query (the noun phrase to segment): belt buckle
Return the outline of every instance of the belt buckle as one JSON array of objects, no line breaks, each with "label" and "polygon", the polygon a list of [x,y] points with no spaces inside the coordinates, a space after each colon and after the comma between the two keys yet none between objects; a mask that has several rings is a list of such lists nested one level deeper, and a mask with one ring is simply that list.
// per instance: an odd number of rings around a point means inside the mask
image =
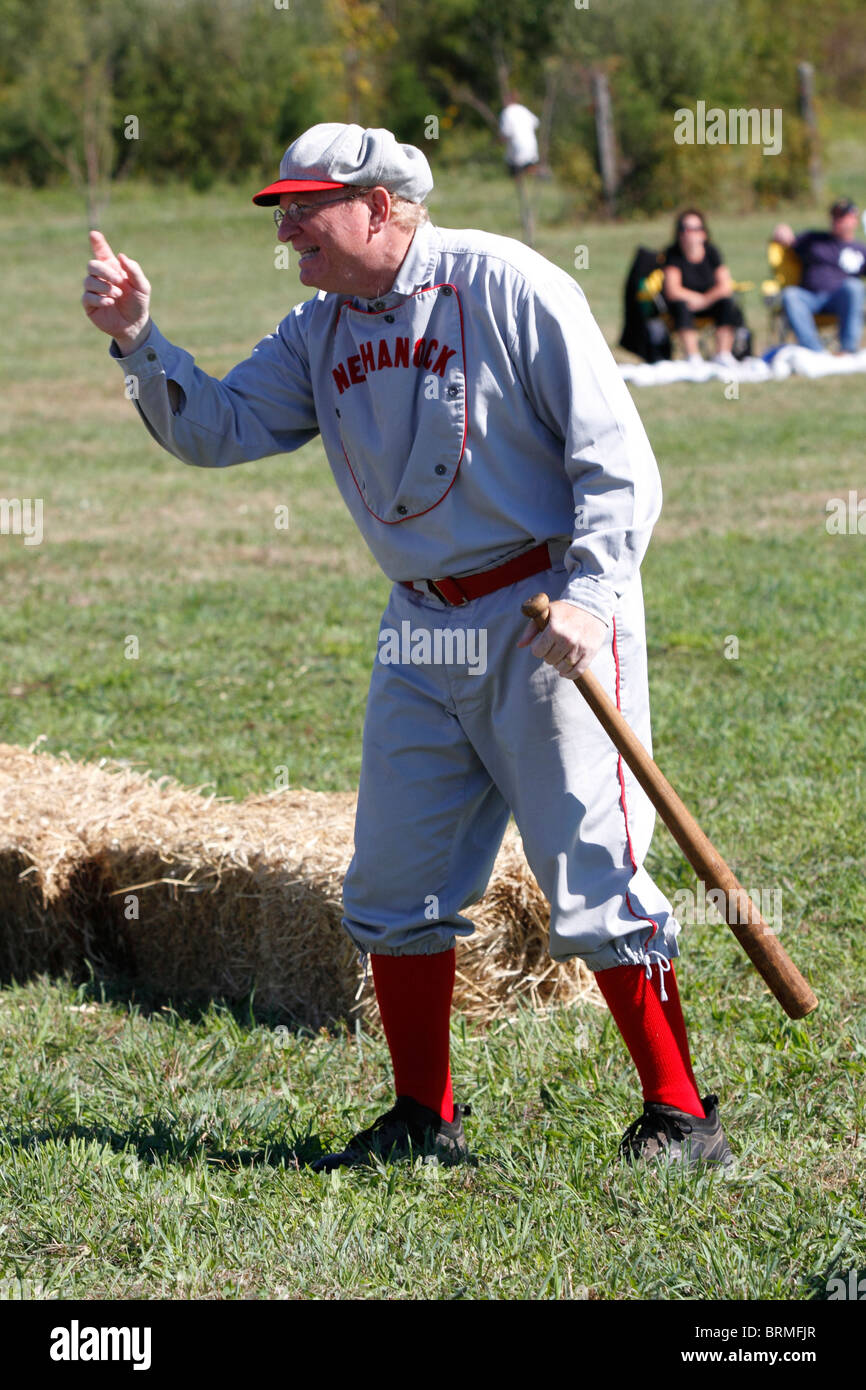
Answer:
[{"label": "belt buckle", "polygon": [[[449,606],[463,606],[467,604],[469,600],[456,580],[448,578],[439,582],[429,579],[427,581],[428,589],[436,596]],[[440,586],[440,582],[454,586],[460,596],[458,601],[451,599]]]}]

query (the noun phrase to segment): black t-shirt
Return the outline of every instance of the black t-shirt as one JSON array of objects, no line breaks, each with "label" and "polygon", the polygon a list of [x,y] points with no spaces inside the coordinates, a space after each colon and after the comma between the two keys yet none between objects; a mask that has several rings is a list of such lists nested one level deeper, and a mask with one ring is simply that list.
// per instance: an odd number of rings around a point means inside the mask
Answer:
[{"label": "black t-shirt", "polygon": [[683,288],[700,293],[705,293],[711,289],[715,283],[715,273],[718,267],[723,264],[723,259],[718,249],[708,241],[705,246],[705,254],[703,260],[699,262],[688,261],[678,243],[669,246],[664,254],[665,265],[677,268],[681,271]]}]

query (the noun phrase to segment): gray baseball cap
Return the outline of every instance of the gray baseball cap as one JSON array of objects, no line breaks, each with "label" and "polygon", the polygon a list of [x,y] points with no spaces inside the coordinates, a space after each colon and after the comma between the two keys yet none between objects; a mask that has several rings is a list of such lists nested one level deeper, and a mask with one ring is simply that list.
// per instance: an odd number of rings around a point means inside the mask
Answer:
[{"label": "gray baseball cap", "polygon": [[295,140],[286,151],[280,163],[279,179],[256,194],[251,201],[262,206],[276,205],[284,193],[327,189],[348,186],[381,186],[398,196],[413,202],[421,202],[433,188],[433,180],[429,164],[422,151],[411,145],[399,143],[393,133],[383,128],[363,128],[357,124],[323,123],[311,128]]}]

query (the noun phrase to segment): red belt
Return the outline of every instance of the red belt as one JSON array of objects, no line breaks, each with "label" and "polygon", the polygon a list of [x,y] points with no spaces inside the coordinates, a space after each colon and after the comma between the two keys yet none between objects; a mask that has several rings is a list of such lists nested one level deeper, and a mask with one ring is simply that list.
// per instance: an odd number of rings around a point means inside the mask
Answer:
[{"label": "red belt", "polygon": [[[429,591],[451,606],[459,606],[550,568],[552,564],[548,543],[543,543],[497,567],[474,574],[458,578],[449,577],[416,581],[426,584]],[[410,581],[399,581],[405,588],[414,589],[415,585]]]}]

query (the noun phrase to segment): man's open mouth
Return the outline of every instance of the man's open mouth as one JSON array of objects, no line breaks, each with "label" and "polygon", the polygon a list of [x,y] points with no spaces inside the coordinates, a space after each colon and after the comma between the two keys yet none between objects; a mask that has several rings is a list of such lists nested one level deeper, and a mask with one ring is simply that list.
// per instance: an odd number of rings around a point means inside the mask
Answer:
[{"label": "man's open mouth", "polygon": [[308,257],[317,253],[321,249],[317,246],[305,248],[302,252],[299,253],[299,261],[302,261]]}]

